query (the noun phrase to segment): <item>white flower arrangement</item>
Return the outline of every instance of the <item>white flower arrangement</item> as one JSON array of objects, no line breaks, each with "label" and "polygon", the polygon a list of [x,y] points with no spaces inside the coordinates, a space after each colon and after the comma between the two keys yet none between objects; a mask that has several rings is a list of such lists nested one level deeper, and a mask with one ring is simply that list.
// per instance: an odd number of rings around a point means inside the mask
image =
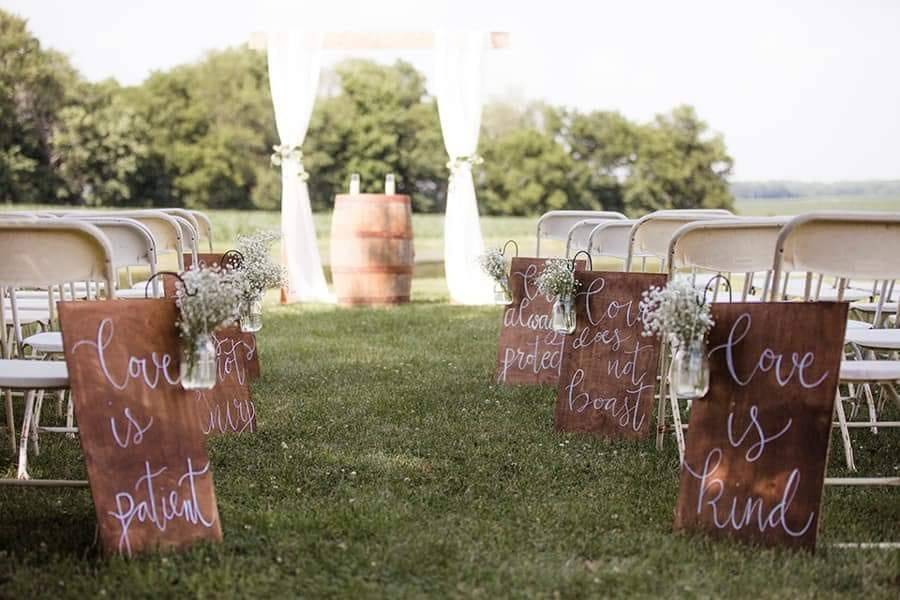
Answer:
[{"label": "white flower arrangement", "polygon": [[500,283],[503,279],[508,277],[508,271],[506,258],[500,248],[490,248],[478,257],[479,264],[483,272],[493,279],[495,282]]},{"label": "white flower arrangement", "polygon": [[186,348],[192,348],[199,337],[211,334],[218,329],[235,323],[239,315],[239,307],[242,295],[242,286],[235,280],[230,271],[215,266],[210,268],[192,269],[184,273],[176,284],[175,300],[179,311],[178,325],[180,336]]},{"label": "white flower arrangement", "polygon": [[285,269],[271,258],[271,250],[273,243],[281,237],[275,232],[260,230],[251,235],[242,235],[237,237],[238,249],[242,256],[242,263],[235,269],[235,273],[242,281],[243,295],[245,300],[250,301],[263,293],[268,289],[282,287],[286,281]]},{"label": "white flower arrangement", "polygon": [[573,295],[581,283],[575,279],[572,264],[569,260],[563,259],[550,259],[546,261],[543,271],[535,280],[538,291],[547,297],[565,297]]},{"label": "white flower arrangement", "polygon": [[470,168],[477,165],[483,164],[484,160],[481,156],[475,154],[468,156],[460,156],[452,159],[446,163],[447,168],[453,172],[464,165],[468,165]]},{"label": "white flower arrangement", "polygon": [[272,165],[277,167],[282,165],[284,161],[295,159],[298,165],[298,175],[301,180],[305,181],[309,179],[309,175],[305,170],[302,164],[303,154],[299,146],[295,146],[287,144],[273,145],[273,152],[270,156],[270,161]]},{"label": "white flower arrangement", "polygon": [[709,305],[705,300],[704,293],[696,288],[689,279],[672,280],[663,288],[654,286],[643,293],[640,308],[645,336],[665,336],[674,347],[683,347],[695,340],[704,338],[714,324]]}]

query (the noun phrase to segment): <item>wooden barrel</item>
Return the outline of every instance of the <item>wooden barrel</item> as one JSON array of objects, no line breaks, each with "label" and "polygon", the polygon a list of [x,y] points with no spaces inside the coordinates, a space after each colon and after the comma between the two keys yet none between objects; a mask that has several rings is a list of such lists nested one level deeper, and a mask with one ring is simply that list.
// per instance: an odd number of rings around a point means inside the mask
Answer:
[{"label": "wooden barrel", "polygon": [[414,262],[414,252],[410,197],[402,195],[356,194],[336,196],[331,229],[331,269],[338,302],[343,305],[389,305],[409,302]]}]

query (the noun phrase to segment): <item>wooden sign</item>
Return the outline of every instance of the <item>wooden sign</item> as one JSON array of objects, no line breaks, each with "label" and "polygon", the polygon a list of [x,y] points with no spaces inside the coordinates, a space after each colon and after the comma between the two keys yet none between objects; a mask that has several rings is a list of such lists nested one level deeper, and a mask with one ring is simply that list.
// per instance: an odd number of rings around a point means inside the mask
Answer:
[{"label": "wooden sign", "polygon": [[[510,283],[513,302],[504,309],[499,344],[496,373],[496,383],[515,384],[557,384],[560,372],[565,336],[554,332],[551,327],[551,314],[553,301],[538,292],[535,281],[548,259],[513,257],[510,270]],[[584,261],[578,261],[575,269],[583,269]]]},{"label": "wooden sign", "polygon": [[815,548],[835,398],[843,349],[847,303],[756,303],[714,304],[713,313],[715,324],[709,338],[710,390],[706,396],[692,404],[674,526],[676,530],[699,531],[761,545]]},{"label": "wooden sign", "polygon": [[[260,365],[258,357],[255,334],[241,331],[237,324],[217,331],[213,336],[217,354],[217,384],[212,390],[195,390],[194,395],[199,407],[201,430],[208,435],[249,432],[256,431],[256,410],[249,384],[260,376]],[[221,265],[222,255],[211,253],[200,253],[196,256],[201,267]],[[174,296],[174,278],[166,277],[167,295]],[[190,269],[193,264],[192,254],[185,254],[184,259],[186,269]]]},{"label": "wooden sign", "polygon": [[667,277],[663,274],[618,272],[584,272],[575,275],[581,284],[576,295],[576,328],[573,334],[567,337],[558,389],[555,420],[557,430],[590,433],[606,438],[627,439],[645,439],[652,429],[652,413],[658,368],[660,342],[658,338],[644,337],[639,305],[643,292],[653,286],[665,286]]},{"label": "wooden sign", "polygon": [[206,453],[205,438],[198,425],[197,405],[180,385],[180,346],[175,324],[177,311],[172,299],[149,299],[58,303],[64,350],[81,441],[104,552],[129,555],[161,549],[181,549],[200,541],[220,541],[222,537],[210,463]]},{"label": "wooden sign", "polygon": [[256,431],[256,409],[249,384],[251,376],[250,368],[255,357],[255,337],[249,333],[249,340],[253,345],[249,345],[237,326],[232,326],[218,331],[213,335],[217,356],[217,382],[214,388],[207,390],[195,390],[195,396],[200,414],[200,426],[204,434],[218,434],[252,432]]}]

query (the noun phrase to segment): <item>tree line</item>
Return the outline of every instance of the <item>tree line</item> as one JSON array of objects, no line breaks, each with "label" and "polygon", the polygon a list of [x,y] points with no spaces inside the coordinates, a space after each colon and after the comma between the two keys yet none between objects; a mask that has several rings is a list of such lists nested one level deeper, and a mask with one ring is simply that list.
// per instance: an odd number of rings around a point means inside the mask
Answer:
[{"label": "tree line", "polygon": [[[198,62],[152,73],[140,86],[121,86],[115,81],[87,82],[61,53],[43,47],[20,18],[0,10],[0,201],[7,203],[48,203],[96,206],[182,206],[192,208],[277,209],[280,203],[280,171],[268,159],[277,140],[264,54],[243,47],[211,52]],[[729,207],[733,204],[727,180],[734,164],[720,135],[713,134],[690,106],[680,106],[645,123],[636,123],[613,111],[585,112],[539,103],[494,102],[485,105],[479,151],[485,162],[473,170],[482,214],[532,215],[553,209],[604,209],[636,214],[660,208]],[[351,173],[360,173],[363,189],[381,190],[386,173],[395,174],[398,192],[410,194],[417,212],[443,212],[449,172],[435,102],[427,93],[424,76],[405,61],[386,66],[365,60],[348,60],[325,72],[303,149],[314,210],[330,209],[335,194],[346,190]]]}]

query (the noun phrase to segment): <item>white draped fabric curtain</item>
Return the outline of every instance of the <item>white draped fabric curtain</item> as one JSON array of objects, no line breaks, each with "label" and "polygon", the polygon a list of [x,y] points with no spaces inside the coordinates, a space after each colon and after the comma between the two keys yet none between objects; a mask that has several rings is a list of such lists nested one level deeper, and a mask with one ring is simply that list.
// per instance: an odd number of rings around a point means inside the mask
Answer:
[{"label": "white draped fabric curtain", "polygon": [[267,35],[268,69],[278,135],[281,143],[282,195],[281,215],[282,261],[287,271],[287,286],[283,293],[283,299],[288,302],[305,301],[333,301],[324,277],[300,150],[305,137],[317,92],[324,34],[297,31],[287,32],[272,32]]},{"label": "white draped fabric curtain", "polygon": [[435,36],[435,89],[444,143],[450,159],[449,165],[451,169],[444,224],[444,255],[446,279],[451,301],[460,304],[487,304],[492,302],[492,281],[480,271],[477,259],[484,249],[471,167],[476,158],[482,108],[481,88],[483,56],[487,47],[488,34],[481,32],[437,32]]}]

